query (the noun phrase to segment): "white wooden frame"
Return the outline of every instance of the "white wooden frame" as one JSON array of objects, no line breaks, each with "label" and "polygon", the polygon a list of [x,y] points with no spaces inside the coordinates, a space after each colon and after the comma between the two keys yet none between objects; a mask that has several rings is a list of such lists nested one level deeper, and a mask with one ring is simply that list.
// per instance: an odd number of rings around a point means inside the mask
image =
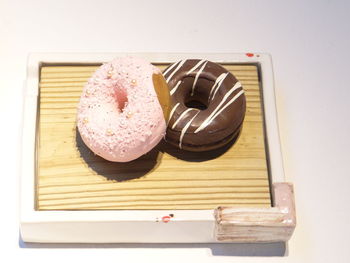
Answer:
[{"label": "white wooden frame", "polygon": [[[178,242],[185,243],[200,242],[207,243],[228,241],[233,242],[262,242],[285,241],[289,239],[295,226],[295,218],[292,186],[285,182],[275,102],[273,71],[271,57],[267,54],[207,54],[173,53],[169,54],[151,53],[86,53],[39,53],[29,55],[24,107],[21,169],[20,226],[22,239],[26,242],[65,242],[94,243],[137,242],[149,243],[156,242]],[[35,209],[35,183],[36,179],[35,170],[35,150],[40,66],[44,63],[99,63],[109,61],[116,56],[133,55],[143,57],[154,63],[167,63],[189,58],[202,58],[221,63],[238,63],[257,64],[260,70],[263,92],[264,107],[271,187],[273,198],[273,207],[265,209],[219,208],[215,210],[161,210],[143,211],[139,210],[117,211],[39,211]],[[169,222],[158,220],[164,216],[172,213],[177,215]]]}]

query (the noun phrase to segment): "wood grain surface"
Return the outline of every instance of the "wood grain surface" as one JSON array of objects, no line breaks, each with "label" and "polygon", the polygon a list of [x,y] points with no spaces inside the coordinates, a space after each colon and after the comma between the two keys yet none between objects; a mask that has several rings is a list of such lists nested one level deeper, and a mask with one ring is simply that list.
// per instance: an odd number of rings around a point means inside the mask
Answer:
[{"label": "wood grain surface", "polygon": [[[109,162],[93,154],[83,143],[76,129],[76,108],[83,86],[98,66],[71,65],[67,66],[45,66],[41,67],[37,157],[37,174],[36,205],[38,210],[153,209],[212,209],[219,206],[270,207],[271,203],[264,140],[262,110],[257,67],[253,65],[225,65],[242,83],[247,99],[247,111],[242,132],[235,144],[213,152],[203,154],[182,152],[162,142],[148,154],[130,163],[115,163]],[[163,69],[166,65],[157,65]]]}]

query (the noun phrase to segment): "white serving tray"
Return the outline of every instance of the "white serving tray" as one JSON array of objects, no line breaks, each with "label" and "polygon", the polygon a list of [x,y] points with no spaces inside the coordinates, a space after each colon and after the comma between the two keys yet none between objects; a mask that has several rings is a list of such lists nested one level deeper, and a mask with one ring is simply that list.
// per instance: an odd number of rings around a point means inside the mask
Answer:
[{"label": "white serving tray", "polygon": [[[288,241],[295,227],[295,215],[293,191],[292,185],[285,182],[276,111],[273,73],[271,57],[267,54],[227,54],[173,53],[168,54],[160,53],[71,53],[44,53],[29,55],[25,94],[23,128],[21,172],[20,225],[22,239],[26,242],[85,243],[97,243],[140,242],[144,243],[163,242],[195,243],[230,242],[267,242]],[[220,207],[214,210],[177,210],[176,216],[169,224],[155,219],[174,211],[158,210],[110,210],[88,211],[84,210],[74,211],[39,211],[35,209],[35,188],[36,176],[35,171],[36,161],[35,151],[40,66],[44,63],[84,64],[89,63],[93,64],[109,61],[117,56],[133,55],[142,57],[154,63],[170,63],[181,59],[192,58],[206,59],[220,63],[256,64],[259,68],[262,84],[264,114],[269,163],[270,183],[272,195],[273,207],[269,208],[246,208]]]}]

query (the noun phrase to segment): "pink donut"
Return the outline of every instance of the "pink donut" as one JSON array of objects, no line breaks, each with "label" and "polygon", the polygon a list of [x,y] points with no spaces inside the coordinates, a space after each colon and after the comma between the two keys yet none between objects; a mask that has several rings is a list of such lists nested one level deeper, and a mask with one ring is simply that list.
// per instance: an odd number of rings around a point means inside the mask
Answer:
[{"label": "pink donut", "polygon": [[141,59],[133,57],[126,57],[124,58],[116,58],[112,62],[104,64],[98,69],[88,81],[84,88],[78,105],[77,118],[77,126],[83,141],[93,152],[107,160],[115,162],[127,162],[135,159],[148,152],[158,144],[165,134],[170,97],[166,83],[159,69],[147,62]]}]

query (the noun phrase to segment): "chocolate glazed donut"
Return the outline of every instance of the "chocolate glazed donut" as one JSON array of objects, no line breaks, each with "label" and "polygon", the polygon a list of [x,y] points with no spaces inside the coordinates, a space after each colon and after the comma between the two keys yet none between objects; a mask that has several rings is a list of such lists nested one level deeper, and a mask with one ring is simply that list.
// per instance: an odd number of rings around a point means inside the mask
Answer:
[{"label": "chocolate glazed donut", "polygon": [[166,141],[182,149],[196,152],[212,150],[222,147],[238,136],[242,126],[245,114],[246,106],[246,101],[243,89],[240,83],[231,73],[221,66],[215,63],[205,60],[188,59],[180,61],[169,66],[163,73],[168,85],[170,91],[172,106],[169,118],[166,135]]}]

